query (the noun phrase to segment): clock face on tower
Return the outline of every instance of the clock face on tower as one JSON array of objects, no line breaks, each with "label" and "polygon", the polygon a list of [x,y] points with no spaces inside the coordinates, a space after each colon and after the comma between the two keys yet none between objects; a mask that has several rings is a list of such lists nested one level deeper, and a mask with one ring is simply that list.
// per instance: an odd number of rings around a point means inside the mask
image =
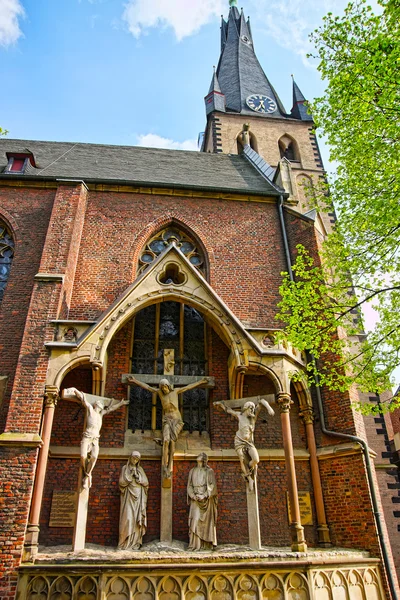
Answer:
[{"label": "clock face on tower", "polygon": [[255,112],[264,113],[270,113],[275,112],[277,108],[276,104],[270,97],[260,94],[254,94],[247,97],[246,102],[249,108]]}]

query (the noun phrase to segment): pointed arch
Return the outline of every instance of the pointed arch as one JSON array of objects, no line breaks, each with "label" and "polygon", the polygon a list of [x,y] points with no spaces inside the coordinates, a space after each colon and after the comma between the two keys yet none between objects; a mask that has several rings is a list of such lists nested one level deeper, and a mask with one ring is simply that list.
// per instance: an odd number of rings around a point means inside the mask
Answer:
[{"label": "pointed arch", "polygon": [[14,256],[15,244],[15,238],[13,230],[6,220],[0,215],[0,304],[1,304],[10,274]]},{"label": "pointed arch", "polygon": [[[134,251],[132,259],[133,265],[133,281],[146,270],[146,265],[140,260],[149,245],[158,238],[162,238],[162,234],[168,230],[177,230],[182,236],[181,242],[193,243],[194,248],[194,252],[183,252],[199,270],[207,281],[209,281],[210,273],[210,255],[203,240],[198,231],[195,230],[193,226],[182,219],[172,215],[167,215],[149,224],[136,238],[134,246]],[[161,253],[150,250],[149,256],[153,256],[153,260]],[[192,254],[199,258],[197,265]],[[165,240],[165,248],[168,244],[168,240]],[[148,265],[152,264],[153,261],[149,261]]]},{"label": "pointed arch", "polygon": [[285,157],[291,162],[300,162],[301,160],[299,146],[296,140],[290,134],[284,133],[286,134],[282,135],[278,142],[279,149],[281,158]]},{"label": "pointed arch", "polygon": [[236,137],[237,149],[237,153],[240,154],[243,152],[244,145],[245,143],[249,143],[250,147],[256,152],[258,153],[258,141],[256,136],[249,128],[246,132],[248,136],[248,141],[245,141],[246,138],[243,139],[243,130],[242,130],[238,133]]}]

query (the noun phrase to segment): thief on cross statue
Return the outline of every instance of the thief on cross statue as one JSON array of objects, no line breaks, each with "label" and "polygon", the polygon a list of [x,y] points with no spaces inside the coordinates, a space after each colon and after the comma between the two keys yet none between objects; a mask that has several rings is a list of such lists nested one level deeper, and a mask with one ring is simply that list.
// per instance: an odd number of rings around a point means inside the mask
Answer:
[{"label": "thief on cross statue", "polygon": [[254,434],[256,422],[259,414],[264,407],[270,416],[274,416],[274,411],[265,399],[260,399],[257,409],[253,401],[245,402],[240,412],[229,408],[223,401],[215,402],[215,406],[221,406],[225,412],[235,417],[238,421],[238,429],[236,433],[234,442],[235,450],[239,458],[243,476],[248,485],[248,490],[253,492],[257,474],[257,468],[259,461],[259,455],[254,443]]},{"label": "thief on cross statue", "polygon": [[92,482],[92,472],[97,461],[99,450],[99,439],[104,415],[119,409],[121,406],[129,404],[129,400],[120,400],[122,401],[111,400],[111,405],[105,408],[105,403],[108,399],[100,397],[96,397],[93,405],[86,399],[85,393],[74,388],[63,389],[62,397],[66,399],[71,398],[76,398],[82,403],[86,410],[86,427],[81,440],[81,465],[83,472],[82,489],[90,489]]},{"label": "thief on cross statue", "polygon": [[172,468],[176,442],[181,431],[184,425],[179,407],[178,395],[183,394],[190,390],[207,385],[210,379],[206,377],[199,381],[181,388],[174,389],[167,379],[162,379],[159,384],[159,388],[154,388],[149,385],[138,380],[133,375],[129,375],[126,380],[126,383],[136,385],[152,393],[157,393],[161,401],[163,410],[162,427],[162,434],[163,458],[162,462],[163,468],[163,477],[169,479],[172,474]]}]

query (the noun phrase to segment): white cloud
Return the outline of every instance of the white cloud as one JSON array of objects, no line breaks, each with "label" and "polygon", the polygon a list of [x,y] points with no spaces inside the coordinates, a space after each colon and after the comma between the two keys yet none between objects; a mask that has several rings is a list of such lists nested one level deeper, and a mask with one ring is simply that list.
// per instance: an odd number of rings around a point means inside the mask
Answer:
[{"label": "white cloud", "polygon": [[205,24],[213,18],[218,17],[224,12],[226,12],[227,4],[227,0],[129,0],[125,7],[123,18],[127,24],[130,32],[136,37],[138,37],[149,28],[158,27],[172,27],[178,40],[180,40],[195,33]]},{"label": "white cloud", "polygon": [[[330,11],[340,15],[348,4],[348,0],[295,0],[246,0],[245,13],[251,15],[253,24],[257,27],[264,27],[268,35],[272,37],[278,44],[301,56],[304,64],[309,65],[307,54],[313,49],[308,39],[309,33],[322,23],[322,17]],[[123,18],[132,34],[137,38],[151,28],[172,28],[178,40],[195,33],[210,20],[223,14],[227,17],[229,8],[227,0],[129,0],[125,5]],[[369,4],[375,9],[379,9],[377,0],[370,0]]]},{"label": "white cloud", "polygon": [[19,19],[25,15],[24,10],[19,0],[0,0],[0,46],[8,46],[13,44],[23,35],[19,25]]},{"label": "white cloud", "polygon": [[145,147],[151,147],[167,149],[185,150],[194,151],[198,151],[197,141],[193,139],[194,140],[186,140],[182,142],[176,142],[171,139],[165,138],[155,134],[147,134],[143,135],[138,135],[138,146]]},{"label": "white cloud", "polygon": [[[267,0],[250,0],[248,10],[252,17],[253,23],[265,28],[267,35],[271,36],[280,46],[290,50],[301,57],[304,64],[310,66],[307,56],[314,49],[309,40],[309,34],[322,24],[322,18],[330,11],[337,15],[341,15],[348,4],[348,0],[312,0],[306,3],[302,0],[275,0],[271,2]],[[370,0],[370,4],[374,10],[380,10],[376,0]]]}]

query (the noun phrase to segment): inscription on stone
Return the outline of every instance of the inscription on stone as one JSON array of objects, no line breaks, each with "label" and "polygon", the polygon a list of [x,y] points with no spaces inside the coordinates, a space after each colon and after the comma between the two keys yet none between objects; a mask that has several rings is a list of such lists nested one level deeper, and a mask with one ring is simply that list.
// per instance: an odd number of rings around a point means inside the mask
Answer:
[{"label": "inscription on stone", "polygon": [[56,491],[58,492],[53,492],[51,510],[49,522],[49,527],[66,527],[73,528],[75,523],[76,505],[76,493],[68,491]]},{"label": "inscription on stone", "polygon": [[[310,494],[311,493],[299,491],[298,494],[301,519],[301,525],[305,526],[306,525],[313,525],[313,519]],[[290,504],[289,495],[286,491],[288,515],[289,521],[291,521],[290,510]]]}]

